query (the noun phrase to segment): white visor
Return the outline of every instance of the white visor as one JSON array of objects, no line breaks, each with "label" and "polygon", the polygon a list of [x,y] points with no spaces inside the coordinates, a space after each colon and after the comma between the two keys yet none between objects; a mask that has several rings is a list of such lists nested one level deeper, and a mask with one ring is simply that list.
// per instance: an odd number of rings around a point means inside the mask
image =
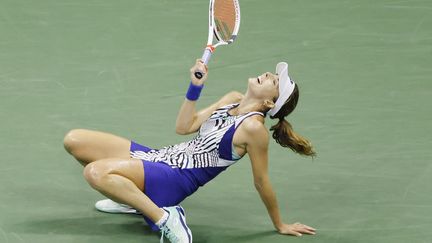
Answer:
[{"label": "white visor", "polygon": [[281,62],[277,64],[276,69],[276,74],[278,75],[279,79],[279,96],[276,102],[275,101],[275,106],[266,113],[273,117],[281,108],[283,105],[293,92],[295,87],[295,83],[292,81],[288,75],[288,64],[285,62]]}]

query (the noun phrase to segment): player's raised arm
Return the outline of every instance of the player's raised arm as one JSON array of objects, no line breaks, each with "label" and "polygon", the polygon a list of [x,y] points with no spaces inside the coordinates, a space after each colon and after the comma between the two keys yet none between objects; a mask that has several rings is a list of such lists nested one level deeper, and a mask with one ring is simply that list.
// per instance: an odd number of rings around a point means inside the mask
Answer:
[{"label": "player's raised arm", "polygon": [[[202,89],[207,78],[207,72],[208,70],[206,65],[199,60],[197,60],[194,66],[190,69],[191,75],[191,81],[183,103],[179,111],[176,122],[176,132],[179,134],[188,134],[194,132],[193,125],[195,120],[197,120],[196,103],[200,95]],[[202,79],[197,79],[194,74],[195,72],[199,72],[203,74]]]},{"label": "player's raised arm", "polygon": [[[225,95],[219,100],[211,105],[201,110],[196,111],[196,103],[204,86],[204,82],[206,81],[207,77],[208,70],[207,66],[203,64],[201,60],[197,60],[194,66],[190,69],[191,77],[191,82],[184,101],[180,108],[177,118],[176,123],[176,133],[184,135],[196,132],[204,121],[219,107],[231,103],[238,102],[242,99],[243,95],[239,92],[233,91]],[[203,75],[202,79],[195,78],[195,73],[200,71]]]}]

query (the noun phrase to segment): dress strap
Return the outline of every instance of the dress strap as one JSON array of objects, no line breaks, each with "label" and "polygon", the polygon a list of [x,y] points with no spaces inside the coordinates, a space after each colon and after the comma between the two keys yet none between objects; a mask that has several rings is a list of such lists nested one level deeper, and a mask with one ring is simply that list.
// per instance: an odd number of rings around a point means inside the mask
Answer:
[{"label": "dress strap", "polygon": [[260,115],[264,117],[266,116],[261,112],[254,111],[256,112],[250,112],[241,116],[240,117],[236,119],[235,125],[235,129],[236,128],[247,118],[254,115]]},{"label": "dress strap", "polygon": [[228,110],[235,107],[239,105],[239,103],[231,103],[233,104],[229,104],[221,107],[218,109],[228,109]]},{"label": "dress strap", "polygon": [[221,113],[226,112],[235,107],[239,105],[240,104],[236,103],[234,104],[229,104],[218,108],[212,113]]}]

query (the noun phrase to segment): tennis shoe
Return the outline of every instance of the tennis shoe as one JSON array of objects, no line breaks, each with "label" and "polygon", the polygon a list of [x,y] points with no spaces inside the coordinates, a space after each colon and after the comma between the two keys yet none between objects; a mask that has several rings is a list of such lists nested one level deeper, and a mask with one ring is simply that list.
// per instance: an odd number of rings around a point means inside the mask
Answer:
[{"label": "tennis shoe", "polygon": [[168,213],[168,217],[166,221],[160,226],[160,228],[162,235],[160,241],[162,243],[164,236],[172,243],[192,243],[192,233],[186,223],[186,219],[184,209],[180,206],[175,206],[171,207],[162,207]]},{"label": "tennis shoe", "polygon": [[140,212],[133,208],[128,205],[118,203],[109,199],[106,199],[98,201],[95,204],[95,208],[100,211],[102,212],[111,213],[133,214],[141,214]]}]

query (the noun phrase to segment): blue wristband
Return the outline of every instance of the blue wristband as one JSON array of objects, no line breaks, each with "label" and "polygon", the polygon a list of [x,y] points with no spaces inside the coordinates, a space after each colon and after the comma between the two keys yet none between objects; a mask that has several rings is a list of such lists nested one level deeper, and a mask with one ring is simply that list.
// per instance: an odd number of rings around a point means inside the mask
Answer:
[{"label": "blue wristband", "polygon": [[186,94],[186,98],[191,101],[195,101],[198,100],[199,97],[202,90],[204,86],[205,85],[197,86],[199,85],[195,85],[191,82],[189,86],[188,90]]}]

